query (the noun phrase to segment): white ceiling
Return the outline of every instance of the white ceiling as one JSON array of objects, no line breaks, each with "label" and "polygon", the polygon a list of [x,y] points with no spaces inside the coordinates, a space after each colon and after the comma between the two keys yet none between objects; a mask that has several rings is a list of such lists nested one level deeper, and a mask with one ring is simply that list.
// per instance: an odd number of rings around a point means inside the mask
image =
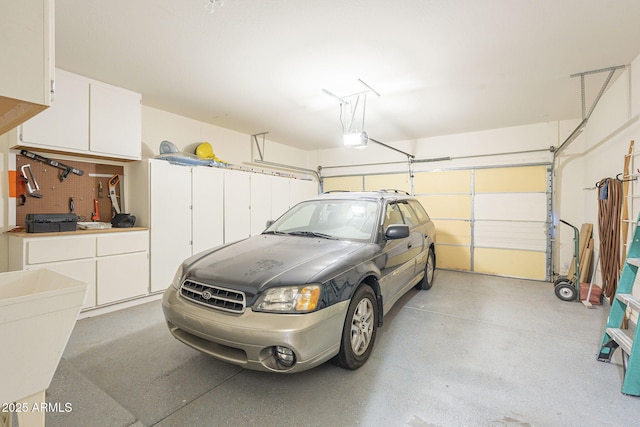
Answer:
[{"label": "white ceiling", "polygon": [[[269,132],[267,139],[308,150],[341,146],[340,104],[322,89],[343,97],[367,89],[357,81],[361,79],[382,96],[367,95],[365,129],[371,138],[388,142],[581,117],[580,78],[571,78],[570,74],[627,64],[640,54],[640,0],[227,0],[211,14],[205,9],[206,0],[56,0],[56,63],[57,67],[143,93],[143,104],[249,134]],[[599,90],[605,73],[586,77],[589,99]]]}]

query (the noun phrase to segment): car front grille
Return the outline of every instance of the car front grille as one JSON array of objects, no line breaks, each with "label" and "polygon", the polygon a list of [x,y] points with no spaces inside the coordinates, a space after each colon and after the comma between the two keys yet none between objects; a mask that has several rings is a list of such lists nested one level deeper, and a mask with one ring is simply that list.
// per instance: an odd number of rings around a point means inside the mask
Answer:
[{"label": "car front grille", "polygon": [[208,284],[197,282],[190,280],[185,280],[181,286],[180,290],[180,294],[186,299],[202,305],[227,312],[238,313],[244,313],[246,305],[246,299],[244,293]]}]

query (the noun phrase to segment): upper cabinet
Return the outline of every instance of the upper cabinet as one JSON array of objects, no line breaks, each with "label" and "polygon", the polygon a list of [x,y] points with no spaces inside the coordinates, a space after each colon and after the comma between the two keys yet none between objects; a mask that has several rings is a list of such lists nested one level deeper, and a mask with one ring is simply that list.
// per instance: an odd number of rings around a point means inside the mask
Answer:
[{"label": "upper cabinet", "polygon": [[89,148],[92,153],[135,159],[141,159],[141,95],[137,93],[110,85],[91,83],[90,88],[90,100],[89,115],[90,131]]},{"label": "upper cabinet", "polygon": [[141,156],[141,94],[61,70],[56,70],[56,95],[49,109],[24,123],[18,131],[13,144],[15,148],[33,148],[48,151],[75,154],[96,157],[130,160],[139,160]]},{"label": "upper cabinet", "polygon": [[45,109],[51,104],[54,63],[54,0],[11,1],[3,0],[0,3],[0,81],[0,135],[14,128]]},{"label": "upper cabinet", "polygon": [[74,152],[83,152],[89,150],[89,85],[79,76],[57,69],[56,76],[56,95],[51,107],[25,123],[19,131],[19,145],[55,150],[62,150]]}]

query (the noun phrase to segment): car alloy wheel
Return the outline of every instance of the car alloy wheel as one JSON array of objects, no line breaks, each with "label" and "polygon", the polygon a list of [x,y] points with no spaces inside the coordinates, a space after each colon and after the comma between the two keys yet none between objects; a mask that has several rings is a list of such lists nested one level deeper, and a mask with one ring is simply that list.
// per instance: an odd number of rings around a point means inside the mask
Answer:
[{"label": "car alloy wheel", "polygon": [[371,288],[367,285],[363,284],[357,289],[352,298],[348,310],[343,331],[340,351],[334,360],[337,365],[349,369],[357,369],[363,365],[369,357],[374,345],[377,330],[378,314],[378,308],[375,294]]},{"label": "car alloy wheel", "polygon": [[373,322],[375,316],[372,302],[367,298],[363,298],[357,305],[352,320],[350,337],[352,352],[357,356],[361,356],[366,351],[370,344],[374,327]]}]

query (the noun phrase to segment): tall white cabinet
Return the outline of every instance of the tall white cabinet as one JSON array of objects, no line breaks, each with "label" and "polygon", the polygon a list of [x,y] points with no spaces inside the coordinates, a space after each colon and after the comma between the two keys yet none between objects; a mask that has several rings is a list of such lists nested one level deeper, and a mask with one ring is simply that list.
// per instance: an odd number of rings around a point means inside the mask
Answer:
[{"label": "tall white cabinet", "polygon": [[151,260],[150,264],[151,292],[160,291],[168,287],[179,264],[193,254],[223,243],[223,170],[204,167],[190,167],[171,164],[165,161],[151,160],[149,166],[150,204],[149,219]]}]

